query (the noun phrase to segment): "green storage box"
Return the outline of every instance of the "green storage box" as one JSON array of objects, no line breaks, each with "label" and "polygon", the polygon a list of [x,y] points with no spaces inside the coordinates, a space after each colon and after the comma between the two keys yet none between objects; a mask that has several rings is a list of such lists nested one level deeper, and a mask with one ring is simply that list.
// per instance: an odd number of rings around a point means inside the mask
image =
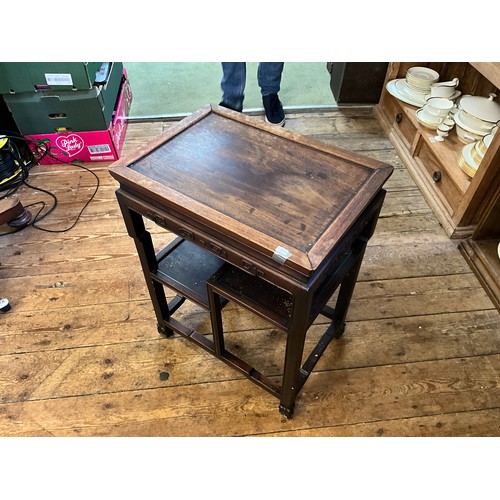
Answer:
[{"label": "green storage box", "polygon": [[14,94],[4,94],[4,99],[20,132],[24,135],[70,131],[85,131],[106,130],[110,124],[120,88],[124,63],[114,62],[111,66],[107,81],[103,86],[95,86],[88,90],[58,92],[54,91]]},{"label": "green storage box", "polygon": [[99,62],[0,62],[0,93],[3,94],[11,93],[34,92],[40,90],[87,90],[92,88],[96,77],[96,73],[100,68],[103,63]]}]

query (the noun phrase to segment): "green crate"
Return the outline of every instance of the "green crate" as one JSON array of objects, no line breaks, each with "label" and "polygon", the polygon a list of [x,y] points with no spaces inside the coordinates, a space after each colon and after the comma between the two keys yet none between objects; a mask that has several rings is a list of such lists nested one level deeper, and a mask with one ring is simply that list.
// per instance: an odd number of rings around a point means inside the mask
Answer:
[{"label": "green crate", "polygon": [[8,94],[27,92],[35,92],[39,90],[90,90],[95,82],[96,72],[101,68],[102,62],[0,62],[0,94]]},{"label": "green crate", "polygon": [[4,99],[20,132],[25,135],[60,132],[61,131],[83,131],[106,130],[110,124],[121,84],[123,69],[123,63],[112,63],[107,82],[101,86],[95,86],[88,90],[72,91],[50,91],[14,94],[4,94]]}]

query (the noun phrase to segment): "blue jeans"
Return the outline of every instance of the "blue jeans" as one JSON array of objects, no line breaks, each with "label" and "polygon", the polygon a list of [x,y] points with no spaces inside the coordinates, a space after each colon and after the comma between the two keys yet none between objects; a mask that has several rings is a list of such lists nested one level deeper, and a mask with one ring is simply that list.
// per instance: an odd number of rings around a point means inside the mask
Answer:
[{"label": "blue jeans", "polygon": [[[222,101],[227,105],[234,109],[241,111],[243,109],[244,93],[246,81],[246,62],[222,62],[223,76],[221,81],[222,95]],[[262,96],[273,94],[277,94],[280,90],[280,85],[284,62],[260,62],[258,66],[257,78],[259,87],[260,87]]]}]

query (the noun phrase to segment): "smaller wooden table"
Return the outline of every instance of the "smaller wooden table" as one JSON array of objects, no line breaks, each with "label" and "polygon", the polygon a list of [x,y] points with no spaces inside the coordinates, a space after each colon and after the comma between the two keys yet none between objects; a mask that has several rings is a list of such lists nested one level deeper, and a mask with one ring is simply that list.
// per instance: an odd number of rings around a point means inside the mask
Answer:
[{"label": "smaller wooden table", "polygon": [[[385,195],[383,185],[392,172],[392,167],[366,157],[331,147],[286,130],[217,106],[207,106],[175,125],[164,134],[128,156],[123,157],[111,166],[111,175],[121,183],[116,193],[129,234],[134,239],[157,319],[159,331],[167,335],[179,333],[246,375],[250,380],[280,399],[280,413],[292,416],[297,395],[330,340],[343,334],[347,312],[367,243],[374,231]],[[236,302],[285,331],[287,335],[282,383],[274,382],[225,349],[222,310],[228,300]],[[213,341],[171,317],[187,298],[209,311],[213,332]],[[302,358],[307,330],[319,314],[327,316],[332,323],[303,365]],[[155,255],[150,234],[145,228],[143,216],[179,236],[171,245]],[[176,291],[178,295],[167,304],[164,286]],[[338,288],[336,307],[326,304]]]}]

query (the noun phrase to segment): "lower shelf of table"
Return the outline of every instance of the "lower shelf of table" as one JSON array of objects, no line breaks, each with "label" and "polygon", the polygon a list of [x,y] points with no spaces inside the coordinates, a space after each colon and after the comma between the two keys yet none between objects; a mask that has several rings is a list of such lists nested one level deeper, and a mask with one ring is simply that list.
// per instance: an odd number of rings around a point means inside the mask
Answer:
[{"label": "lower shelf of table", "polygon": [[152,277],[168,287],[172,288],[183,297],[187,298],[197,303],[208,310],[209,307],[207,294],[206,283],[211,276],[224,264],[223,260],[194,244],[180,237],[177,238],[157,255],[157,270],[152,273]]},{"label": "lower shelf of table", "polygon": [[[200,247],[179,237],[157,255],[157,268],[151,272],[152,278],[175,291],[179,295],[168,304],[170,316],[157,325],[160,332],[175,332],[187,338],[242,373],[253,382],[279,399],[283,396],[281,385],[226,349],[220,349],[211,338],[183,324],[171,316],[182,304],[187,299],[197,303],[214,314],[216,313],[210,306],[207,287],[211,287],[217,293],[220,306],[218,315],[229,299],[233,301],[287,332],[290,325],[294,303],[292,293],[282,289],[275,285],[235,267]],[[331,340],[339,337],[343,334],[344,324],[339,325],[334,319],[336,311],[326,306],[321,312],[333,321],[302,366],[298,375],[298,392],[303,385]],[[293,406],[287,407],[281,404],[279,411],[289,418],[293,412]]]},{"label": "lower shelf of table", "polygon": [[210,286],[235,302],[240,304],[271,323],[281,328],[285,329],[289,326],[293,305],[293,297],[291,293],[276,286],[258,277],[245,272],[227,263],[223,264],[208,281]]}]

